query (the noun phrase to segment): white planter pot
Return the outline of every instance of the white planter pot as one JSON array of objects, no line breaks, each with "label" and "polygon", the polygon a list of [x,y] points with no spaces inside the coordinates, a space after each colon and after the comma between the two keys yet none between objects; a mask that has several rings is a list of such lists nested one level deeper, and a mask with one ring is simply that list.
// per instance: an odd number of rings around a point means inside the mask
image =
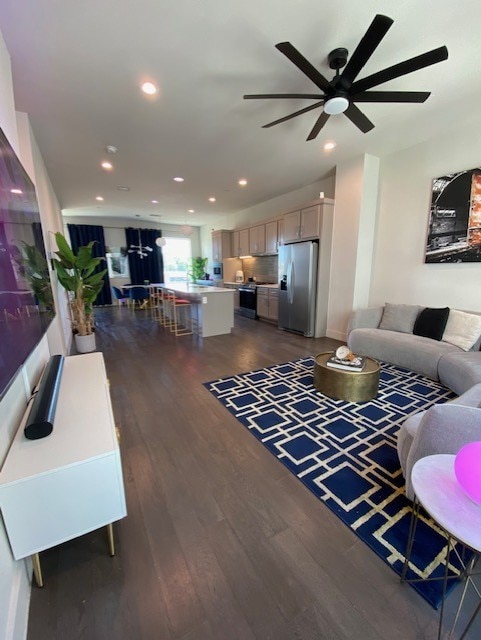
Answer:
[{"label": "white planter pot", "polygon": [[79,353],[86,353],[90,352],[95,351],[96,345],[95,334],[88,335],[82,336],[76,334],[74,337],[75,341],[76,349]]}]

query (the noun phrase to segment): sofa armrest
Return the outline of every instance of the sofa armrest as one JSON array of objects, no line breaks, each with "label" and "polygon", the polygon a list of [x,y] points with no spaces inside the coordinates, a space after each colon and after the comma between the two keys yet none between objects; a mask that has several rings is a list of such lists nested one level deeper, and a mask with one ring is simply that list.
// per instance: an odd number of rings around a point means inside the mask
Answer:
[{"label": "sofa armrest", "polygon": [[450,401],[450,404],[454,404],[459,405],[470,407],[481,408],[481,383],[477,383],[461,395],[454,399]]},{"label": "sofa armrest", "polygon": [[362,328],[378,328],[383,314],[384,306],[375,307],[356,310],[351,314],[348,325],[347,334],[349,334],[353,329]]},{"label": "sofa armrest", "polygon": [[464,445],[477,440],[481,440],[481,409],[449,403],[434,406],[427,410],[419,425],[408,455],[406,465],[406,494],[409,499],[413,500],[414,494],[411,482],[411,474],[414,464],[420,459],[429,455],[442,454],[457,454]]}]

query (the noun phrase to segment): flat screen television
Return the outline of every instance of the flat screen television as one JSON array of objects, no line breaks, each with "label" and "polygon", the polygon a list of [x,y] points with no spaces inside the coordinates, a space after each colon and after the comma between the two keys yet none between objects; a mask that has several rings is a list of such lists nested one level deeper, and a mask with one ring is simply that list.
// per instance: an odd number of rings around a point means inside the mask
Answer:
[{"label": "flat screen television", "polygon": [[2,397],[22,365],[45,333],[55,313],[49,270],[43,238],[38,205],[34,186],[2,130],[0,128],[0,398]]}]

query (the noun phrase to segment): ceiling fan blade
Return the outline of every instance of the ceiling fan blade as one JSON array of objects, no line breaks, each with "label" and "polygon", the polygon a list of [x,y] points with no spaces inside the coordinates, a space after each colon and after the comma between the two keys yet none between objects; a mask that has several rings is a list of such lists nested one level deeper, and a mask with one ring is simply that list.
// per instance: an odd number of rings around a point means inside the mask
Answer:
[{"label": "ceiling fan blade", "polygon": [[344,113],[351,121],[355,125],[364,133],[368,132],[374,128],[374,124],[359,110],[357,106],[352,103]]},{"label": "ceiling fan blade", "polygon": [[408,91],[370,91],[368,92],[362,92],[351,97],[352,101],[357,102],[398,103],[424,103],[430,95],[430,92]]},{"label": "ceiling fan blade", "polygon": [[389,17],[382,15],[376,15],[367,31],[354,51],[341,75],[346,84],[346,88],[349,88],[352,83],[378,46],[394,21]]},{"label": "ceiling fan blade", "polygon": [[245,99],[260,99],[285,98],[308,99],[315,99],[319,100],[325,97],[321,94],[249,94],[242,97]]},{"label": "ceiling fan blade", "polygon": [[320,115],[309,135],[305,141],[309,141],[315,139],[329,118],[331,116],[323,111]]},{"label": "ceiling fan blade", "polygon": [[305,57],[289,42],[283,42],[275,45],[278,50],[280,51],[295,65],[317,86],[324,91],[332,91],[332,88],[329,82]]},{"label": "ceiling fan blade", "polygon": [[289,115],[267,124],[261,128],[269,128],[273,126],[286,121],[297,116],[312,110],[324,104],[322,100],[321,102],[316,103],[293,113]]},{"label": "ceiling fan blade", "polygon": [[449,57],[447,47],[443,46],[392,66],[365,78],[353,83],[351,89],[352,95],[362,92],[391,80],[445,60]]}]

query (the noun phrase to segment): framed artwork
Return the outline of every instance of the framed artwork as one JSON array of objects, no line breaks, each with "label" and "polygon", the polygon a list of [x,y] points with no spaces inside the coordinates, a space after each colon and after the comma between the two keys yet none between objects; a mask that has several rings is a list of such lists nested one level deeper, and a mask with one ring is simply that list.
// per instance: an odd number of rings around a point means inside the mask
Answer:
[{"label": "framed artwork", "polygon": [[125,247],[109,247],[106,254],[108,270],[108,274],[110,278],[129,278],[129,270],[127,248]]},{"label": "framed artwork", "polygon": [[425,257],[425,263],[470,262],[481,262],[481,167],[442,176],[433,180],[430,215]]}]

